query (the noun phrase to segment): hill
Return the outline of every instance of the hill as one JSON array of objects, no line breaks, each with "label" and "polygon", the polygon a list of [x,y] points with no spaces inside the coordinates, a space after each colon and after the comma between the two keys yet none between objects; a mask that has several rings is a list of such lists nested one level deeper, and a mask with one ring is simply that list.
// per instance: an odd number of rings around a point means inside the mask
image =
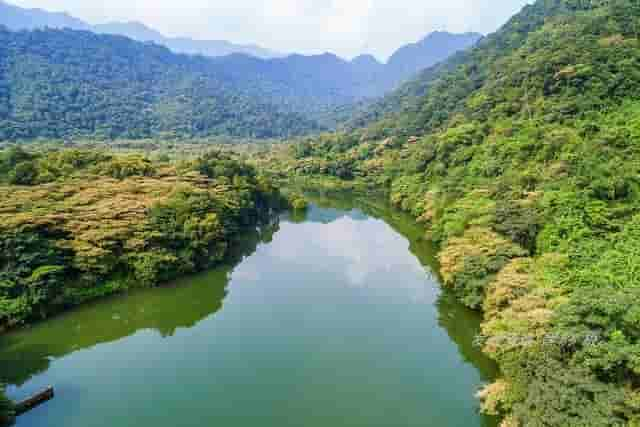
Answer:
[{"label": "hill", "polygon": [[369,127],[342,134],[328,134],[291,145],[290,153],[256,161],[284,177],[294,174],[306,185],[334,187],[375,187],[389,190],[393,204],[411,212],[440,246],[441,273],[446,286],[454,290],[466,305],[485,313],[479,345],[500,364],[503,378],[479,393],[485,412],[504,414],[503,426],[634,426],[640,422],[640,371],[636,362],[640,357],[640,257],[640,101],[640,3],[634,0],[589,1],[539,0],[512,18],[502,29],[482,40],[477,46],[426,72],[383,101],[392,112],[379,111]]}]

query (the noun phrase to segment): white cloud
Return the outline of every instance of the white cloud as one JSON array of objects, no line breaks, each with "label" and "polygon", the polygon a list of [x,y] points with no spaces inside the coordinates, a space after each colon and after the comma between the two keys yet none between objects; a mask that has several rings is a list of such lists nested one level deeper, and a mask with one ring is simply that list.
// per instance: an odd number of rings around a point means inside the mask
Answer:
[{"label": "white cloud", "polygon": [[166,34],[176,36],[187,36],[203,39],[224,39],[239,43],[256,43],[265,47],[287,52],[318,53],[329,51],[345,57],[351,57],[366,51],[384,59],[401,45],[416,41],[433,30],[448,30],[454,32],[474,31],[489,33],[496,29],[530,0],[269,0],[110,0],[106,2],[102,0],[8,0],[20,6],[68,12],[93,24],[116,20],[138,20]]}]

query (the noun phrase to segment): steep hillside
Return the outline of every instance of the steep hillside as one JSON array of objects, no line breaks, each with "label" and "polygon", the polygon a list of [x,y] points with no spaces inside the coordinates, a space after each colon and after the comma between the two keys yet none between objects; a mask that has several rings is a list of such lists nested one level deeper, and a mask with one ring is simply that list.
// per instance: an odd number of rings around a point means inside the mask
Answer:
[{"label": "steep hillside", "polygon": [[566,0],[539,0],[511,19],[501,30],[483,40],[478,47],[430,71],[386,101],[397,111],[367,128],[344,134],[327,135],[293,145],[288,158],[260,159],[278,171],[297,175],[314,185],[383,187],[389,189],[393,203],[413,213],[441,248],[440,261],[445,285],[455,290],[466,305],[484,312],[485,320],[478,342],[500,365],[504,378],[479,393],[485,412],[505,414],[503,426],[636,426],[640,421],[640,273],[640,79],[640,4],[635,0],[588,1]]}]

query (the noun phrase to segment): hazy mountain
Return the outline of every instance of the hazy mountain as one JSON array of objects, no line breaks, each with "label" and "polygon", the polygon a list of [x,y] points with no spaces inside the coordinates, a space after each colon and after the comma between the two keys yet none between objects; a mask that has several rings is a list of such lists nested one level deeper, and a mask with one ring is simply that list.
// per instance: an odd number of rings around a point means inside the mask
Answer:
[{"label": "hazy mountain", "polygon": [[94,25],[89,24],[66,13],[51,12],[40,9],[26,9],[12,5],[0,0],[0,24],[11,30],[29,30],[46,27],[59,29],[66,28],[77,30],[89,30],[97,33],[122,35],[140,41],[151,41],[165,46],[177,53],[198,54],[214,57],[228,55],[234,53],[242,53],[262,58],[269,58],[283,56],[279,53],[253,45],[238,45],[227,41],[205,40],[196,40],[188,38],[174,38],[166,37],[161,33],[138,22],[118,22]]},{"label": "hazy mountain", "polygon": [[[224,65],[234,76],[251,79],[256,72],[269,74],[276,83],[287,83],[292,79],[298,82],[289,90],[302,90],[300,98],[307,104],[306,95],[323,98],[317,104],[325,106],[351,102],[355,100],[382,96],[419,72],[445,59],[452,54],[476,43],[482,36],[474,33],[458,34],[435,32],[416,43],[403,46],[391,56],[387,64],[383,64],[371,55],[361,55],[348,62],[332,54],[308,56],[294,55],[286,57],[276,52],[253,45],[239,45],[225,41],[197,40],[181,37],[171,38],[139,22],[114,22],[105,24],[91,25],[65,13],[54,13],[39,9],[26,9],[11,5],[0,0],[0,24],[12,30],[43,28],[65,28],[90,31],[101,34],[122,35],[138,41],[160,44],[177,53],[196,54],[213,57],[222,57],[233,54],[242,54],[264,59],[278,59],[273,62],[264,64],[238,58],[230,58]],[[237,69],[245,65],[245,70]]]},{"label": "hazy mountain", "polygon": [[384,64],[378,61],[373,55],[368,54],[364,54],[354,58],[351,62],[352,66],[360,71],[365,72],[380,72],[384,68]]},{"label": "hazy mountain", "polygon": [[51,12],[40,9],[25,9],[12,5],[0,0],[0,24],[11,30],[31,29],[48,27],[55,28],[64,28],[88,30],[90,26],[86,23],[65,13],[59,13]]},{"label": "hazy mountain", "polygon": [[138,22],[112,22],[114,23],[101,24],[92,26],[91,30],[97,33],[106,34],[123,35],[138,41],[150,41],[161,44],[178,53],[197,54],[214,57],[223,56],[235,53],[240,53],[265,59],[284,56],[277,52],[254,45],[241,45],[222,40],[198,40],[182,37],[176,38],[166,37],[161,33]]},{"label": "hazy mountain", "polygon": [[430,34],[416,43],[406,45],[397,50],[389,59],[386,65],[386,73],[388,78],[396,85],[414,76],[419,72],[436,64],[445,60],[454,53],[467,48],[475,44],[482,38],[482,34],[472,33],[456,34],[438,31]]}]

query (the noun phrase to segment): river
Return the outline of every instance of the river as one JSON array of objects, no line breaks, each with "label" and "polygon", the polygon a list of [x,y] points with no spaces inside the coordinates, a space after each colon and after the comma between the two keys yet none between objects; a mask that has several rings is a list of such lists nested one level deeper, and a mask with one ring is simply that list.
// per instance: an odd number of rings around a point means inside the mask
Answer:
[{"label": "river", "polygon": [[433,248],[410,217],[381,203],[366,202],[351,196],[316,197],[306,214],[285,214],[272,225],[247,235],[228,265],[162,287],[138,291],[86,305],[37,325],[0,336],[0,381],[7,383],[9,396],[18,399],[52,384],[56,390],[56,398],[18,419],[17,427],[195,427],[210,426],[239,427],[414,427],[496,427],[496,420],[479,414],[475,391],[496,376],[496,367],[472,343],[479,329],[479,316],[460,305],[452,295],[440,288]]}]

